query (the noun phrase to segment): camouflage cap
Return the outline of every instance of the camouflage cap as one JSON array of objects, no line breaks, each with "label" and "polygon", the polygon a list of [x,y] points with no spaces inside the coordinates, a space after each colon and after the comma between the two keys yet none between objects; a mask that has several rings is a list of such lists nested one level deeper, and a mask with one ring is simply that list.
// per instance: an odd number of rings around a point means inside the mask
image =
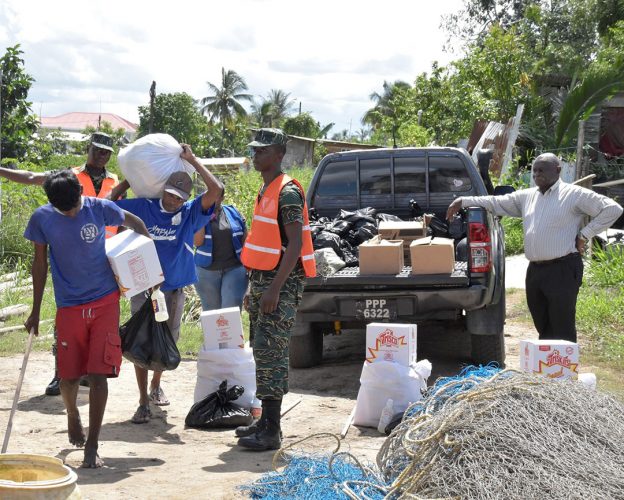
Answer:
[{"label": "camouflage cap", "polygon": [[164,191],[176,195],[185,201],[189,198],[192,187],[192,179],[188,173],[184,171],[178,171],[171,174],[167,180],[164,187]]},{"label": "camouflage cap", "polygon": [[286,145],[288,141],[288,137],[281,129],[273,128],[262,128],[257,130],[253,141],[248,144],[248,147],[264,147],[272,145]]},{"label": "camouflage cap", "polygon": [[106,150],[113,152],[113,139],[110,135],[100,132],[96,132],[91,135],[90,144],[98,148]]}]

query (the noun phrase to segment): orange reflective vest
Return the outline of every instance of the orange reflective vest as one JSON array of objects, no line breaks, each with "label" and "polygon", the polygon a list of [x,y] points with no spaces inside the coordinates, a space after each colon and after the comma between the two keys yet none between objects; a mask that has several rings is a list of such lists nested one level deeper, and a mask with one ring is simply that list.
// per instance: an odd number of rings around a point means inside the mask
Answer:
[{"label": "orange reflective vest", "polygon": [[[89,176],[84,167],[80,168],[74,168],[73,170],[83,188],[83,195],[91,197],[104,198],[111,192],[113,188],[119,184],[118,177],[114,174],[108,172],[106,177],[103,180],[99,193],[96,194],[94,186],[90,176]],[[106,232],[105,237],[108,238],[117,234],[118,230],[117,226],[106,226]]]},{"label": "orange reflective vest", "polygon": [[261,270],[272,270],[277,267],[283,250],[278,221],[279,196],[282,189],[288,182],[294,182],[301,190],[304,195],[302,245],[300,257],[306,277],[316,277],[316,267],[310,229],[307,205],[303,188],[299,182],[286,174],[282,174],[271,182],[263,195],[256,198],[253,218],[250,230],[245,241],[241,255],[241,261],[247,268]]}]

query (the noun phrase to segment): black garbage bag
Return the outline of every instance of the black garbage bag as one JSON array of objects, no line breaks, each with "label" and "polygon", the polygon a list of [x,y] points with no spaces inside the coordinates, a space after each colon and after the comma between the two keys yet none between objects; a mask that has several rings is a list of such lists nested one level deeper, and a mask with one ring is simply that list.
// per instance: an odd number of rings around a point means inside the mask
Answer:
[{"label": "black garbage bag", "polygon": [[350,267],[357,266],[359,262],[358,253],[358,246],[354,247],[345,240],[343,240],[340,247],[341,253],[341,257],[345,263],[346,267]]},{"label": "black garbage bag", "polygon": [[403,220],[399,217],[391,214],[379,213],[376,216],[377,222],[386,221],[400,222]]},{"label": "black garbage bag", "polygon": [[232,402],[243,394],[244,390],[242,386],[237,385],[227,388],[227,379],[220,383],[219,389],[215,392],[210,394],[203,399],[192,406],[185,420],[185,424],[190,427],[201,428],[229,428],[241,426],[247,426],[252,423],[253,418],[249,411]]},{"label": "black garbage bag", "polygon": [[335,219],[331,224],[326,226],[326,230],[330,232],[334,233],[340,236],[345,236],[351,227],[351,223],[347,221]]},{"label": "black garbage bag", "polygon": [[373,223],[366,223],[357,229],[356,238],[356,245],[358,245],[366,241],[367,241],[373,237],[378,234],[377,226]]},{"label": "black garbage bag", "polygon": [[342,253],[340,249],[341,239],[337,234],[326,231],[322,231],[316,235],[313,241],[313,248],[316,250],[322,248],[331,248],[335,251],[338,256],[342,258]]},{"label": "black garbage bag", "polygon": [[123,356],[137,366],[148,370],[163,371],[176,369],[181,361],[181,357],[166,321],[157,323],[155,317],[151,299],[147,298],[142,306],[125,324],[120,327],[121,344]]},{"label": "black garbage bag", "polygon": [[376,209],[370,207],[366,207],[353,211],[349,211],[342,209],[341,210],[337,218],[343,220],[347,221],[351,223],[366,222],[374,223],[375,221]]},{"label": "black garbage bag", "polygon": [[433,216],[429,224],[428,233],[430,229],[432,236],[436,237],[440,237],[449,238],[449,228],[448,224],[444,220],[437,216]]}]

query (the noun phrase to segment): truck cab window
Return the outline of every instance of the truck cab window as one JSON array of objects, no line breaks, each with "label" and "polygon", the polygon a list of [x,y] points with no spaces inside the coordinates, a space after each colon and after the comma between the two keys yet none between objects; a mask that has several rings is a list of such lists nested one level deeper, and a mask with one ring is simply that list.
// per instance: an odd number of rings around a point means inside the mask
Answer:
[{"label": "truck cab window", "polygon": [[355,159],[346,161],[333,162],[326,165],[323,171],[318,185],[314,194],[314,205],[319,208],[319,213],[326,209],[333,213],[333,211],[338,211],[342,208],[357,208],[357,188],[356,165]]},{"label": "truck cab window", "polygon": [[472,190],[472,183],[468,172],[461,159],[455,156],[437,156],[431,155],[429,158],[429,170],[430,192],[433,193],[465,192]]},{"label": "truck cab window", "polygon": [[360,189],[362,195],[368,195],[391,194],[390,158],[374,158],[372,159],[364,159],[360,160]]},{"label": "truck cab window", "polygon": [[426,177],[425,156],[419,157],[395,157],[394,164],[395,194],[426,193]]}]

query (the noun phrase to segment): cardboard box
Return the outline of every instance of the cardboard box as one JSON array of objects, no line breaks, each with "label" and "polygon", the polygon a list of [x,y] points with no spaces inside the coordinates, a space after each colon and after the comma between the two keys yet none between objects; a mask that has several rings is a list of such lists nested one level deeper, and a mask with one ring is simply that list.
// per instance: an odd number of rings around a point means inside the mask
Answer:
[{"label": "cardboard box", "polygon": [[416,363],[417,347],[417,325],[413,324],[371,323],[367,325],[366,334],[366,361],[370,363],[381,360],[386,361],[395,362],[404,366],[409,366]]},{"label": "cardboard box", "polygon": [[412,274],[450,274],[454,271],[455,257],[454,240],[446,238],[439,238],[427,237],[411,242],[410,247]]},{"label": "cardboard box", "polygon": [[399,274],[402,270],[404,265],[403,242],[399,241],[385,240],[378,235],[359,245],[359,266],[360,274],[390,274],[394,275]]},{"label": "cardboard box", "polygon": [[131,230],[125,230],[106,240],[105,245],[106,254],[116,279],[122,295],[127,298],[134,296],[164,281],[164,276],[153,240]]},{"label": "cardboard box", "polygon": [[563,340],[520,340],[520,366],[523,371],[553,378],[569,378],[578,379],[579,355],[579,347],[577,343]]},{"label": "cardboard box", "polygon": [[428,220],[426,217],[423,221],[380,221],[378,227],[378,234],[383,238],[389,240],[403,240],[404,261],[406,265],[410,265],[410,245],[412,241],[422,238],[427,237],[427,228]]},{"label": "cardboard box", "polygon": [[240,309],[237,307],[226,308],[202,312],[200,318],[204,339],[203,349],[207,351],[222,349],[229,349],[244,348],[244,340]]}]

